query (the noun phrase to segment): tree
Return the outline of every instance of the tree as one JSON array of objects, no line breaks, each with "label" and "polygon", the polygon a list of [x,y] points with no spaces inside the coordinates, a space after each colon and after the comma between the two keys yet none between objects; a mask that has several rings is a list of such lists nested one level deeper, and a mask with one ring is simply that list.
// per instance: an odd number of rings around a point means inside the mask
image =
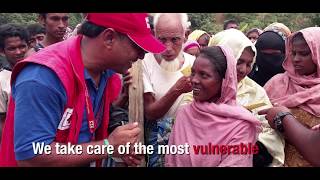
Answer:
[{"label": "tree", "polygon": [[[8,23],[12,23],[19,24],[23,26],[39,22],[38,21],[38,14],[36,13],[0,13],[0,25]],[[69,24],[69,26],[73,29],[77,24],[81,22],[82,18],[80,13],[70,13]]]},{"label": "tree", "polygon": [[230,19],[234,19],[240,23],[240,29],[244,28],[244,32],[254,27],[258,28],[263,29],[270,24],[274,22],[279,22],[284,24],[289,27],[292,32],[308,27],[315,26],[320,26],[320,13],[189,13],[189,18],[191,23],[192,29],[200,29],[205,31],[210,32],[216,33],[223,30],[223,21]]},{"label": "tree", "polygon": [[[254,27],[257,27],[263,29],[268,25],[274,22],[279,22],[283,23],[289,27],[292,31],[296,31],[308,27],[313,26],[320,25],[320,13],[188,13],[191,24],[191,27],[193,30],[198,29],[204,30],[210,33],[217,33],[223,29],[223,22],[229,19],[233,19],[237,20],[240,24],[240,29],[245,27],[244,32]],[[38,22],[38,13],[0,13],[0,24],[11,23],[15,23],[23,25],[23,26]],[[70,13],[69,26],[73,28],[82,21],[81,13]]]}]

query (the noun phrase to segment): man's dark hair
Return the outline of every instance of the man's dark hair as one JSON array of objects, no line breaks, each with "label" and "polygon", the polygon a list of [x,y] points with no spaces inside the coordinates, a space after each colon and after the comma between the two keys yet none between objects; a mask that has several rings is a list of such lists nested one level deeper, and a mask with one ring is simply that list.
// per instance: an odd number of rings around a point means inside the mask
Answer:
[{"label": "man's dark hair", "polygon": [[300,32],[299,32],[295,34],[292,39],[292,42],[296,40],[304,40],[305,42],[305,38],[304,38],[302,33]]},{"label": "man's dark hair", "polygon": [[[95,38],[96,37],[106,29],[106,28],[95,24],[89,21],[85,21],[81,26],[79,31],[78,33],[86,36],[91,38]],[[120,38],[122,38],[126,37],[123,33],[117,32]]]},{"label": "man's dark hair", "polygon": [[45,20],[48,13],[39,13],[39,16],[44,18]]},{"label": "man's dark hair", "polygon": [[43,33],[43,34],[47,34],[46,33],[45,27],[44,27],[40,24],[39,23],[35,23],[35,24],[28,25],[27,28],[28,31],[30,36],[32,36]]},{"label": "man's dark hair", "polygon": [[213,47],[207,47],[200,50],[200,52],[199,56],[201,56],[209,60],[213,65],[215,69],[213,70],[216,71],[217,71],[221,79],[224,79],[227,68],[227,62],[226,57],[220,47],[216,46],[211,46]]},{"label": "man's dark hair", "polygon": [[81,26],[79,32],[79,34],[82,34],[91,38],[95,38],[96,37],[107,28],[100,26],[88,21],[85,21]]},{"label": "man's dark hair", "polygon": [[223,29],[226,30],[226,29],[229,23],[230,24],[237,24],[239,27],[239,23],[235,20],[231,19],[232,20],[228,20],[224,22],[224,23]]},{"label": "man's dark hair", "polygon": [[247,36],[252,33],[258,33],[256,34],[260,35],[259,30],[257,28],[254,28],[250,29],[250,30],[246,32],[246,36]]},{"label": "man's dark hair", "polygon": [[153,17],[154,16],[148,15],[149,25],[150,23],[150,29],[153,31],[154,30]]},{"label": "man's dark hair", "polygon": [[24,42],[28,42],[29,40],[29,34],[27,30],[23,27],[19,25],[13,24],[5,24],[0,26],[0,48],[3,49],[5,48],[5,41],[7,38],[14,37],[20,37],[20,39],[26,41]]}]

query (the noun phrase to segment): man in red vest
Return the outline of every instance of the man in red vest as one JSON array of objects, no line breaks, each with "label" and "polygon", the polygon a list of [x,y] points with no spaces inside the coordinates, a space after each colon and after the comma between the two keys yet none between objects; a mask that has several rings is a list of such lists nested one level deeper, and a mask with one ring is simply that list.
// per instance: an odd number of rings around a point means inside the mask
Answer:
[{"label": "man in red vest", "polygon": [[[143,60],[145,52],[160,53],[166,48],[151,35],[146,13],[89,13],[86,22],[82,25],[79,36],[76,36],[50,46],[20,62],[14,68],[11,80],[12,91],[0,149],[0,166],[87,166],[95,160],[98,167],[102,159],[112,156],[121,158],[130,165],[135,165],[139,163],[139,159],[132,152],[121,155],[117,150],[120,145],[132,144],[136,142],[140,131],[136,123],[129,124],[118,127],[109,135],[107,130],[109,121],[109,108],[112,102],[118,97],[121,87],[121,81],[116,72],[124,74],[138,58]],[[103,147],[103,145],[115,148],[112,154],[89,151],[93,147]],[[82,151],[75,151],[76,147],[72,145],[81,145]],[[67,145],[68,149],[62,149],[61,145]]]}]

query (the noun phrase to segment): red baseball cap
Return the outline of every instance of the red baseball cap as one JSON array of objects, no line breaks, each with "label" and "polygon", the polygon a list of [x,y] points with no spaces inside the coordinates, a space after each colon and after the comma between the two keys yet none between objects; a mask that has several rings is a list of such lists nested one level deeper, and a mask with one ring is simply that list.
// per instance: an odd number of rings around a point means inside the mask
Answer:
[{"label": "red baseball cap", "polygon": [[148,22],[148,18],[147,13],[88,13],[87,20],[97,25],[102,26],[108,28],[112,28],[117,31],[125,34],[141,48],[148,52],[159,54],[165,50],[165,46],[152,35],[149,23]]}]

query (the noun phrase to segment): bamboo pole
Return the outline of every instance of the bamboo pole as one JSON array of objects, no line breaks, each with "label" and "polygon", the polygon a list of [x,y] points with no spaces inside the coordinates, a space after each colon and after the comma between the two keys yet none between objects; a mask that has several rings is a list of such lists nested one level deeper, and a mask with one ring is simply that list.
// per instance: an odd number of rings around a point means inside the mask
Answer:
[{"label": "bamboo pole", "polygon": [[[129,87],[129,122],[138,122],[139,124],[139,128],[142,130],[140,134],[139,141],[137,142],[142,142],[140,143],[144,144],[144,120],[143,93],[143,88],[142,67],[142,60],[138,60],[133,64],[131,70],[130,68],[130,72],[132,76],[132,83]],[[144,157],[141,164],[139,167],[146,167],[146,161]]]}]

